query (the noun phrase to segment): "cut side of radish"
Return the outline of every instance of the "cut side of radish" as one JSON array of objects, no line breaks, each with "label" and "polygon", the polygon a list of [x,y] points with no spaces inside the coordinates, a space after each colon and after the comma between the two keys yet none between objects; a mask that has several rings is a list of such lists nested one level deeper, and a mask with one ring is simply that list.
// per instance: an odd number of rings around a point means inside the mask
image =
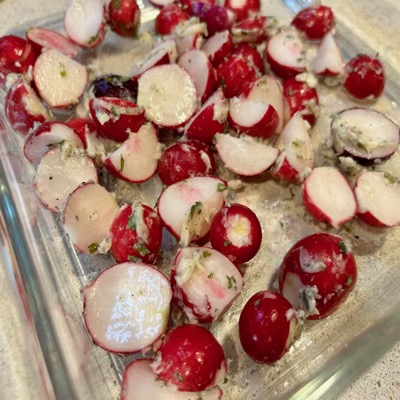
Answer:
[{"label": "cut side of radish", "polygon": [[358,178],[355,187],[355,192],[358,208],[358,216],[368,224],[373,226],[382,227],[391,227],[400,225],[400,185],[398,179],[386,173],[373,171],[363,172]]},{"label": "cut side of radish", "polygon": [[84,144],[77,134],[72,129],[62,122],[53,121],[51,122],[46,122],[41,125],[27,137],[24,147],[24,155],[30,162],[35,164],[39,163],[46,152],[51,148],[66,142],[70,143],[72,145],[84,148]]},{"label": "cut side of radish", "polygon": [[88,286],[84,290],[84,320],[89,333],[96,344],[108,351],[118,353],[128,353],[137,352],[153,344],[166,330],[168,321],[172,294],[170,283],[166,277],[152,266],[138,262],[129,262],[111,266],[104,271]]},{"label": "cut side of radish", "polygon": [[335,76],[344,74],[344,64],[341,53],[331,32],[328,32],[324,37],[321,43],[316,56],[312,64],[313,71],[318,75],[327,76]]},{"label": "cut side of radish", "polygon": [[209,38],[203,45],[201,49],[207,56],[215,68],[226,58],[226,57],[232,53],[234,48],[231,33],[227,30],[224,31],[215,33],[214,35]]},{"label": "cut side of radish", "polygon": [[268,169],[275,161],[278,155],[278,150],[272,147],[259,142],[248,136],[244,135],[237,138],[227,134],[217,134],[214,139],[217,151],[223,162],[226,168],[233,172],[243,176],[254,176],[262,173]]},{"label": "cut side of radish", "polygon": [[50,49],[43,52],[38,58],[33,69],[33,78],[40,95],[50,107],[68,107],[77,103],[83,94],[87,84],[88,78],[88,74],[86,68],[82,65],[73,60],[67,56],[54,49]]},{"label": "cut side of radish", "polygon": [[204,35],[207,35],[207,27],[206,23],[202,22],[197,17],[193,17],[188,20],[182,22],[177,25],[174,30],[174,33],[177,44],[178,55],[180,56],[186,52],[192,49],[199,49],[202,47],[204,40]]},{"label": "cut side of radish", "polygon": [[98,182],[97,170],[92,160],[84,154],[83,149],[72,147],[69,144],[65,143],[57,147],[49,150],[42,158],[38,166],[34,181],[35,192],[43,205],[53,212],[59,212],[67,197],[71,193],[80,185],[89,181]]},{"label": "cut side of radish", "polygon": [[81,252],[87,254],[93,254],[102,249],[102,245],[109,240],[111,226],[119,211],[119,207],[113,195],[101,186],[95,183],[87,183],[80,186],[71,193],[66,202],[63,211],[63,226],[74,246]]},{"label": "cut side of radish", "polygon": [[150,0],[151,3],[159,7],[163,7],[173,3],[176,1],[174,0]]},{"label": "cut side of radish", "polygon": [[243,279],[239,270],[229,259],[216,250],[206,247],[188,247],[179,251],[174,261],[173,268],[171,274],[171,282],[173,289],[174,299],[182,308],[187,315],[190,322],[210,323],[220,318],[223,314],[230,306],[239,294],[243,286]]},{"label": "cut side of radish", "polygon": [[171,387],[166,386],[164,382],[158,379],[150,366],[152,360],[143,359],[139,360],[136,360],[128,365],[124,373],[121,391],[121,400],[195,400],[199,399],[206,400],[220,400],[222,397],[222,391],[218,386],[203,392],[186,392],[178,391]]},{"label": "cut side of radish", "polygon": [[120,148],[107,157],[105,164],[106,168],[116,176],[129,182],[140,183],[148,180],[155,174],[157,167],[158,160],[161,154],[157,131],[152,123],[147,123],[141,127],[137,133],[131,133],[128,139],[124,142]]},{"label": "cut side of radish", "polygon": [[399,145],[399,126],[382,114],[372,109],[360,108],[352,108],[344,110],[333,116],[331,127],[331,131],[333,136],[335,151],[339,154],[348,153],[353,156],[369,160],[388,157],[396,151]]},{"label": "cut side of radish", "polygon": [[49,49],[51,48],[57,50],[67,56],[74,58],[78,55],[78,47],[66,38],[57,32],[44,28],[38,27],[34,27],[29,29],[26,34],[27,38],[37,51],[40,52],[44,49]]},{"label": "cut side of radish", "polygon": [[174,184],[167,187],[161,195],[158,204],[158,212],[164,224],[173,235],[181,240],[181,244],[185,247],[191,242],[203,238],[208,234],[213,216],[224,206],[227,189],[225,182],[215,177],[193,177],[186,180]]},{"label": "cut side of radish", "polygon": [[303,199],[305,206],[309,212],[315,219],[328,223],[336,228],[340,225],[348,221],[354,217],[357,211],[357,206],[353,191],[346,179],[338,170],[332,167],[319,167],[314,169],[304,182],[303,191]]},{"label": "cut side of radish", "polygon": [[194,113],[198,105],[198,99],[196,89],[192,79],[188,73],[182,68],[177,65],[164,65],[155,67],[147,71],[140,77],[137,103],[145,109],[147,119],[162,127],[178,127],[188,121]]}]

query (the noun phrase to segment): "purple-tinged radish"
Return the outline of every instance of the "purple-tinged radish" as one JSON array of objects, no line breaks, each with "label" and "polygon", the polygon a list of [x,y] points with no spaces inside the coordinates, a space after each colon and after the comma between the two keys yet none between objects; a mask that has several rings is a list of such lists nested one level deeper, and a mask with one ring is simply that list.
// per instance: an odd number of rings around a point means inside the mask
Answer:
[{"label": "purple-tinged radish", "polygon": [[345,177],[335,167],[318,167],[313,169],[310,174],[304,182],[302,194],[304,204],[309,213],[318,221],[326,222],[336,228],[353,218],[357,211],[357,206],[353,191]]},{"label": "purple-tinged radish", "polygon": [[54,49],[48,49],[39,56],[33,68],[33,76],[36,87],[40,95],[43,99],[50,107],[61,108],[68,107],[77,103],[84,92],[88,81],[88,73],[85,67],[67,56]]},{"label": "purple-tinged radish", "polygon": [[358,207],[358,216],[369,225],[379,227],[391,227],[400,225],[400,182],[397,178],[387,173],[374,171],[368,171],[361,174],[357,179],[354,191]]},{"label": "purple-tinged radish", "polygon": [[226,31],[218,32],[212,36],[208,38],[201,48],[201,49],[207,56],[211,62],[214,67],[216,67],[228,56],[232,53],[234,48],[231,34],[228,30],[224,30]]},{"label": "purple-tinged radish", "polygon": [[114,175],[129,182],[138,183],[147,181],[155,174],[157,167],[158,160],[161,154],[157,131],[153,124],[147,123],[140,128],[137,132],[132,132],[127,140],[115,151],[108,155],[104,163],[107,169]]},{"label": "purple-tinged radish", "polygon": [[217,134],[214,138],[215,145],[218,153],[221,158],[223,163],[226,168],[235,173],[244,176],[255,176],[264,172],[272,166],[278,156],[278,150],[265,144],[258,142],[249,136],[243,135],[239,137],[234,137],[228,134]]},{"label": "purple-tinged radish", "polygon": [[128,77],[114,74],[108,74],[104,75],[98,76],[91,82],[87,91],[90,98],[97,97],[114,97],[126,100],[133,102],[136,102],[137,96],[137,92],[138,86],[136,81]]},{"label": "purple-tinged radish", "polygon": [[86,182],[98,182],[97,170],[92,160],[87,156],[82,148],[78,148],[66,142],[58,146],[47,151],[42,158],[38,166],[34,181],[34,186],[36,194],[43,205],[51,211],[57,213],[61,210],[62,206],[69,194],[73,192],[78,186]]},{"label": "purple-tinged radish", "polygon": [[69,195],[63,209],[62,223],[65,230],[74,246],[81,252],[87,254],[94,254],[100,252],[106,252],[111,245],[110,236],[111,226],[119,211],[119,207],[113,195],[101,186],[93,182],[89,182],[80,186]]},{"label": "purple-tinged radish", "polygon": [[178,127],[186,123],[192,116],[196,110],[199,103],[195,85],[187,71],[177,65],[161,65],[146,71],[139,79],[139,86],[137,103],[144,108],[147,119],[159,126],[171,128]]},{"label": "purple-tinged radish", "polygon": [[75,133],[73,129],[68,126],[64,123],[56,121],[49,121],[51,122],[46,122],[41,125],[34,131],[30,133],[26,140],[24,147],[24,155],[31,163],[35,164],[39,163],[43,156],[49,149],[65,142],[77,147],[85,147],[79,136]]},{"label": "purple-tinged radish", "polygon": [[174,388],[168,386],[155,375],[150,365],[153,360],[147,359],[139,359],[132,362],[126,367],[123,378],[121,390],[121,400],[153,400],[157,399],[168,400],[193,400],[197,399],[208,400],[222,400],[222,390],[217,386],[204,392],[186,392],[178,391]]},{"label": "purple-tinged radish", "polygon": [[361,108],[350,108],[333,115],[332,119],[331,130],[334,148],[338,155],[347,154],[357,158],[369,160],[380,159],[388,157],[396,151],[399,145],[399,126],[379,112],[371,109]]},{"label": "purple-tinged radish", "polygon": [[192,177],[167,187],[160,196],[158,203],[158,212],[165,226],[175,237],[179,239],[182,246],[185,247],[191,242],[200,240],[208,234],[212,219],[217,212],[223,207],[227,193],[227,186],[223,180],[213,177]]},{"label": "purple-tinged radish", "polygon": [[108,351],[115,353],[135,353],[151,346],[166,330],[169,316],[172,291],[168,279],[159,271],[152,266],[139,262],[128,262],[111,266],[104,271],[90,284],[84,288],[84,307],[83,316],[87,329],[95,344]]}]

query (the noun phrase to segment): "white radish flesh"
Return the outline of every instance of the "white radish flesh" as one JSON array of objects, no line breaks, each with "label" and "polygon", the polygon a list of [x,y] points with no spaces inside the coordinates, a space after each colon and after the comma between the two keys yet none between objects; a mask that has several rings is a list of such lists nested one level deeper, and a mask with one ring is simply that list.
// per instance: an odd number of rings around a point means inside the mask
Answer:
[{"label": "white radish flesh", "polygon": [[132,263],[128,262],[111,266],[99,275],[96,280],[84,289],[84,318],[86,326],[95,343],[108,351],[119,353],[128,353],[140,351],[154,343],[166,330],[169,315],[172,292],[168,279],[152,266],[139,262]]},{"label": "white radish flesh", "polygon": [[209,38],[207,40],[201,48],[201,49],[207,56],[214,65],[218,64],[220,62],[233,50],[233,46],[232,39],[230,32],[226,30],[227,31],[218,32]]},{"label": "white radish flesh", "polygon": [[321,43],[316,56],[313,62],[312,67],[314,72],[319,75],[335,76],[344,74],[344,65],[341,53],[331,32],[328,32],[324,37]]}]

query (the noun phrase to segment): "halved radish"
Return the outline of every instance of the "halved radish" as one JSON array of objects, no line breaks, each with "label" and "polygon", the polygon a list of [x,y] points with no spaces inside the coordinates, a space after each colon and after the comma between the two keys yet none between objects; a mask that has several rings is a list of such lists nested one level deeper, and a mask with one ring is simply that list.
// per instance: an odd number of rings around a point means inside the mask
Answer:
[{"label": "halved radish", "polygon": [[104,188],[96,183],[90,182],[80,186],[71,193],[64,206],[62,220],[63,226],[74,246],[81,252],[87,254],[94,254],[103,247],[109,239],[111,226],[119,211],[119,207],[113,195]]},{"label": "halved radish", "polygon": [[334,167],[320,167],[314,168],[304,183],[302,192],[304,204],[309,213],[317,220],[328,223],[336,228],[353,218],[357,211],[357,206],[353,191],[345,177]]},{"label": "halved radish", "polygon": [[194,49],[200,49],[203,44],[204,40],[204,36],[207,35],[207,27],[204,22],[200,22],[199,18],[195,17],[191,17],[189,20],[183,21],[176,26],[174,30],[174,34],[176,41],[177,45],[178,55],[180,56],[189,50]]},{"label": "halved radish", "polygon": [[348,153],[355,157],[370,160],[388,157],[396,151],[399,145],[399,126],[379,112],[371,109],[361,108],[351,108],[335,114],[332,118],[331,130],[333,137],[335,151],[339,154]]},{"label": "halved radish", "polygon": [[243,176],[254,176],[262,173],[268,169],[275,161],[278,155],[278,150],[265,144],[258,142],[254,139],[248,136],[244,135],[237,138],[227,134],[217,134],[214,138],[217,151],[223,162],[225,167],[233,172]]},{"label": "halved radish", "polygon": [[136,0],[111,0],[108,6],[108,23],[112,30],[116,33],[122,36],[127,37],[137,37],[140,25],[141,12]]},{"label": "halved radish", "polygon": [[358,207],[358,216],[365,222],[370,225],[380,227],[391,227],[400,225],[400,187],[399,180],[391,175],[386,173],[374,171],[368,171],[361,174],[357,179],[355,189],[355,194]]},{"label": "halved radish", "polygon": [[198,105],[198,99],[196,89],[193,81],[189,74],[182,68],[177,65],[161,65],[146,71],[139,79],[139,86],[137,103],[145,109],[147,119],[162,127],[177,127],[182,125],[190,119],[194,113]]},{"label": "halved radish", "polygon": [[151,0],[150,2],[155,5],[159,7],[163,7],[175,2],[175,0]]},{"label": "halved radish", "polygon": [[86,156],[82,148],[71,147],[67,142],[46,152],[38,166],[34,181],[35,192],[43,205],[53,212],[59,212],[65,200],[79,185],[90,181],[97,182],[98,180],[96,167],[91,159]]},{"label": "halved radish", "polygon": [[90,284],[84,288],[84,320],[89,333],[93,339],[94,343],[108,351],[118,353],[130,353],[137,352],[152,345],[166,330],[169,315],[172,293],[169,281],[163,274],[152,266],[139,262],[128,262],[111,266],[104,271]]},{"label": "halved radish", "polygon": [[224,255],[217,250],[206,247],[187,247],[179,251],[174,261],[171,273],[171,282],[175,302],[181,307],[192,323],[211,323],[220,318],[231,305],[239,294],[243,286],[243,279],[241,274],[237,267]]},{"label": "halved radish", "polygon": [[72,146],[85,147],[79,136],[72,129],[62,122],[54,121],[46,122],[41,125],[27,137],[24,147],[24,156],[32,163],[37,164],[48,150],[64,142],[70,143]]},{"label": "halved radish", "polygon": [[286,79],[294,76],[306,70],[306,65],[305,52],[302,43],[295,29],[288,29],[281,31],[270,39],[267,45],[265,53],[268,62],[272,71],[278,76]]},{"label": "halved radish", "polygon": [[43,105],[33,89],[31,87],[23,78],[17,79],[8,91],[5,103],[5,109],[6,115],[10,123],[14,130],[24,135],[28,134],[31,129],[44,122],[53,118],[52,113]]},{"label": "halved radish", "polygon": [[158,203],[158,212],[164,224],[167,228],[176,238],[180,238],[182,244],[185,248],[190,242],[198,240],[204,237],[208,234],[213,216],[221,209],[225,202],[227,188],[225,182],[220,179],[213,177],[192,177],[167,187],[160,196]]},{"label": "halved radish", "polygon": [[74,58],[78,55],[78,47],[66,38],[57,32],[44,28],[38,27],[34,27],[29,29],[26,34],[27,39],[34,47],[39,54],[43,50],[51,48],[55,49],[69,57]]},{"label": "halved radish", "polygon": [[272,176],[282,179],[292,181],[303,182],[313,167],[314,159],[314,147],[309,134],[310,126],[303,119],[301,115],[297,113],[289,121],[281,133],[275,145],[280,153],[271,171]]},{"label": "halved radish", "polygon": [[214,89],[215,79],[215,72],[212,66],[204,52],[200,50],[193,49],[186,52],[181,56],[178,62],[178,65],[184,68],[191,76],[196,87],[197,94],[202,102],[208,99]]},{"label": "halved radish", "polygon": [[223,132],[225,124],[228,118],[229,104],[220,87],[203,105],[201,108],[186,125],[183,132],[190,138],[206,142],[211,142],[215,134]]},{"label": "halved radish", "polygon": [[87,84],[88,78],[88,73],[85,67],[67,56],[53,49],[47,49],[38,58],[33,69],[33,76],[36,87],[40,95],[50,107],[68,107],[77,103],[83,94]]},{"label": "halved radish", "polygon": [[118,142],[122,142],[126,140],[132,132],[137,132],[145,122],[144,109],[133,102],[113,97],[101,97],[90,100],[89,105],[91,115],[98,129],[105,137]]},{"label": "halved radish", "polygon": [[230,101],[229,118],[230,126],[239,132],[248,134],[248,135],[265,139],[269,138],[275,134],[279,123],[279,117],[276,111],[272,105],[258,100],[244,99],[236,97],[232,97]]},{"label": "halved radish", "polygon": [[[215,33],[223,31],[228,29],[231,27],[233,20],[233,14],[221,5],[216,2],[212,3],[214,4],[209,4],[205,7],[203,7],[200,15],[199,16],[201,21],[205,22],[207,26],[207,31],[209,35],[214,35]],[[192,11],[196,14],[195,11],[195,7],[192,7]],[[197,2],[198,5],[202,3]]]},{"label": "halved radish", "polygon": [[121,390],[121,400],[194,400],[198,399],[207,400],[221,400],[222,396],[222,390],[217,386],[204,392],[182,392],[170,387],[166,386],[165,383],[157,378],[150,365],[153,360],[147,359],[135,360],[126,367],[123,378]]},{"label": "halved radish", "polygon": [[208,57],[215,68],[229,55],[233,52],[233,43],[231,34],[228,30],[224,30],[226,31],[218,32],[212,36],[208,38],[201,48],[201,49]]},{"label": "halved radish", "polygon": [[231,30],[232,34],[233,41],[235,44],[240,43],[245,43],[260,44],[265,40],[266,36],[266,28],[269,22],[268,19],[270,17],[263,16],[257,15],[259,16],[249,17],[240,21],[235,23]]},{"label": "halved radish", "polygon": [[161,35],[167,35],[172,34],[176,26],[180,23],[189,19],[190,15],[178,5],[173,3],[163,7],[160,12],[157,16],[155,20],[155,32]]},{"label": "halved radish", "polygon": [[78,135],[86,149],[88,146],[88,136],[97,135],[96,125],[92,119],[88,118],[74,118],[64,123],[74,131],[76,135]]},{"label": "halved radish", "polygon": [[251,45],[244,43],[236,46],[232,54],[242,58],[245,58],[250,65],[253,65],[260,74],[264,74],[264,62],[263,58],[257,49]]},{"label": "halved radish", "polygon": [[64,19],[64,28],[69,38],[78,45],[87,48],[91,48],[96,46],[103,41],[105,34],[105,7],[102,0],[72,0],[71,5],[67,8]]},{"label": "halved radish", "polygon": [[258,13],[260,10],[260,0],[239,0],[241,1],[233,0],[225,0],[224,5],[227,9],[232,11],[235,15],[235,19],[238,21],[247,18],[252,15]]},{"label": "halved radish", "polygon": [[104,163],[107,169],[116,176],[129,182],[137,183],[146,181],[152,177],[156,172],[158,160],[160,156],[160,149],[157,132],[156,128],[151,123],[147,123],[140,128],[136,133],[132,132],[127,140],[123,143],[121,147],[109,155],[106,159]]}]

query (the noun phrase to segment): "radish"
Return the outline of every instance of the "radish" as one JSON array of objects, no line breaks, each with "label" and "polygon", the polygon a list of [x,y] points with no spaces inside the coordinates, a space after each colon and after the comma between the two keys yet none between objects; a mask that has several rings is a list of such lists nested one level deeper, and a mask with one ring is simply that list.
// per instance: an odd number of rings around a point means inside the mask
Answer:
[{"label": "radish", "polygon": [[174,3],[166,5],[162,8],[160,12],[157,16],[155,20],[155,32],[160,35],[167,35],[172,34],[176,26],[180,23],[186,21],[190,18],[190,15],[178,5]]},{"label": "radish", "polygon": [[382,114],[372,109],[358,108],[350,108],[333,115],[332,119],[331,130],[335,150],[339,155],[347,153],[354,157],[369,160],[379,159],[387,157],[393,154],[397,149],[399,145],[399,126]]},{"label": "radish", "polygon": [[239,137],[234,137],[228,134],[217,134],[214,138],[215,143],[218,153],[221,158],[223,163],[226,168],[235,173],[244,176],[253,176],[258,175],[266,171],[275,161],[278,155],[278,150],[265,144],[258,142],[249,136],[243,135]]},{"label": "radish", "polygon": [[280,267],[279,276],[279,288],[282,295],[287,298],[296,310],[303,310],[307,319],[321,319],[326,317],[336,310],[339,305],[345,300],[354,287],[357,279],[357,269],[355,260],[349,245],[339,236],[323,233],[317,233],[306,237],[297,242],[286,254]]},{"label": "radish", "polygon": [[198,99],[196,89],[193,81],[189,74],[182,68],[176,65],[165,65],[155,67],[145,72],[139,79],[139,87],[137,103],[145,109],[147,119],[162,127],[177,127],[187,122],[195,112],[198,105]]},{"label": "radish", "polygon": [[175,0],[150,0],[151,3],[156,6],[160,7],[164,7],[171,4],[175,2]]},{"label": "radish", "polygon": [[183,247],[187,246],[190,242],[204,238],[208,234],[210,227],[212,218],[223,206],[225,201],[227,189],[224,181],[214,177],[193,177],[169,186],[164,190],[159,199],[158,204],[158,212],[165,226],[176,238],[180,238],[180,241]]},{"label": "radish", "polygon": [[262,57],[257,49],[248,44],[244,43],[236,46],[233,52],[234,55],[246,59],[247,63],[254,66],[259,74],[264,74],[264,62]]},{"label": "radish", "polygon": [[43,105],[32,88],[24,79],[21,78],[16,80],[9,90],[5,102],[5,113],[13,129],[18,132],[24,135],[28,134],[30,130],[42,123],[53,118],[52,113],[45,107]]},{"label": "radish", "polygon": [[254,16],[239,21],[235,23],[231,30],[232,34],[233,41],[236,45],[238,43],[242,43],[261,44],[266,38],[266,32],[267,24],[269,23],[268,18],[270,17],[262,16]]},{"label": "radish", "polygon": [[210,230],[210,239],[212,247],[220,252],[236,264],[245,263],[252,259],[258,252],[261,246],[262,238],[262,229],[258,218],[254,212],[249,208],[241,204],[235,203],[222,208],[213,218]]},{"label": "radish", "polygon": [[33,76],[36,87],[40,95],[50,107],[62,108],[63,107],[68,107],[77,103],[84,92],[88,81],[88,74],[86,68],[82,65],[54,49],[48,49],[41,53],[37,60],[33,69]]},{"label": "radish", "polygon": [[222,347],[208,330],[202,327],[195,325],[182,325],[174,328],[163,338],[162,343],[157,352],[156,357],[151,367],[159,379],[176,388],[180,391],[199,392],[210,388],[222,382],[226,375],[226,363],[224,353]]},{"label": "radish", "polygon": [[37,165],[44,155],[49,149],[65,142],[66,142],[70,145],[84,148],[82,140],[79,137],[72,129],[62,122],[54,121],[46,122],[41,125],[29,135],[26,139],[24,147],[24,156],[32,163]]},{"label": "radish", "polygon": [[285,30],[282,30],[271,38],[268,43],[265,51],[266,57],[271,69],[278,77],[286,79],[294,76],[305,71],[306,67],[305,51],[302,43],[296,31],[292,29]]},{"label": "radish", "polygon": [[247,99],[242,99],[234,96],[230,101],[229,118],[230,126],[238,132],[245,133],[251,136],[267,139],[275,134],[279,123],[279,117],[276,111],[272,105],[262,101]]},{"label": "radish", "polygon": [[137,90],[138,88],[137,81],[127,77],[113,74],[108,74],[96,77],[91,83],[88,90],[90,98],[97,97],[114,97],[133,102],[136,102],[137,96]]},{"label": "radish", "polygon": [[391,227],[400,225],[400,209],[398,206],[400,198],[400,189],[399,180],[395,177],[386,173],[374,171],[368,171],[361,174],[357,179],[355,188],[355,192],[358,208],[358,216],[365,222],[370,225],[380,227]]},{"label": "radish", "polygon": [[225,124],[228,118],[229,104],[227,100],[224,96],[222,90],[219,88],[203,105],[200,109],[184,127],[184,132],[189,138],[207,142],[211,142],[215,134],[223,132]]},{"label": "radish", "polygon": [[226,8],[234,13],[236,22],[249,17],[252,15],[260,12],[260,0],[239,0],[241,1],[233,0],[225,0],[224,5]]},{"label": "radish", "polygon": [[169,315],[172,293],[169,281],[164,275],[152,266],[139,262],[128,262],[111,266],[101,273],[94,281],[84,288],[84,319],[87,329],[95,344],[108,351],[116,353],[133,353],[149,347],[166,331]]},{"label": "radish", "polygon": [[138,33],[140,24],[140,18],[141,14],[140,9],[138,5],[135,0],[111,0],[108,6],[108,15],[109,19],[108,22],[112,30],[116,33],[122,36],[129,37],[136,37]]},{"label": "radish", "polygon": [[296,15],[292,22],[295,27],[304,34],[307,39],[314,40],[319,40],[323,38],[326,34],[334,28],[334,15],[330,7],[319,5],[315,6],[309,7],[302,10]]},{"label": "radish", "polygon": [[174,261],[171,273],[171,282],[174,300],[182,309],[192,323],[211,323],[220,318],[227,310],[238,296],[243,288],[243,279],[239,270],[228,258],[218,251],[207,247],[187,247],[179,251]]},{"label": "radish", "polygon": [[213,36],[210,36],[200,49],[208,56],[208,57],[215,68],[229,55],[233,52],[233,43],[231,33],[227,30],[215,33]]},{"label": "radish", "polygon": [[215,171],[215,163],[214,158],[209,148],[206,144],[192,140],[181,141],[171,145],[164,151],[158,163],[158,173],[161,180],[165,185],[170,185],[193,176],[199,176],[214,175]]},{"label": "radish", "polygon": [[63,215],[62,220],[63,226],[71,241],[80,252],[87,254],[94,254],[101,251],[110,244],[109,239],[111,226],[119,211],[119,207],[113,195],[101,186],[93,182],[89,182],[80,186],[69,195],[63,209]]},{"label": "radish", "polygon": [[121,400],[154,400],[158,399],[167,400],[194,400],[198,399],[207,400],[222,400],[222,391],[218,386],[206,391],[196,393],[190,392],[181,392],[167,386],[157,378],[150,366],[152,360],[146,359],[139,359],[132,362],[126,367],[123,378],[121,390]]},{"label": "radish", "polygon": [[139,183],[149,180],[156,172],[158,160],[160,156],[160,147],[156,128],[151,123],[147,123],[140,128],[136,133],[131,133],[128,139],[115,151],[108,155],[104,163],[106,167],[111,173],[120,178],[129,182]]},{"label": "radish", "polygon": [[201,21],[206,23],[207,27],[207,31],[210,36],[214,35],[215,33],[227,30],[231,27],[232,22],[229,16],[227,9],[216,3],[205,6],[199,16],[196,12],[193,13],[200,17]]},{"label": "radish", "polygon": [[88,147],[88,141],[90,141],[90,136],[97,136],[97,132],[96,125],[92,119],[88,118],[74,118],[64,123],[71,128],[80,139],[85,149]]},{"label": "radish", "polygon": [[301,328],[298,315],[289,302],[281,295],[271,291],[265,290],[256,293],[246,303],[241,313],[239,321],[239,334],[241,345],[248,356],[258,363],[273,363],[280,359],[288,350],[300,332]]},{"label": "radish", "polygon": [[101,97],[90,100],[89,105],[91,115],[98,129],[105,137],[118,142],[123,142],[128,138],[130,133],[138,131],[145,122],[144,109],[133,102],[117,98],[109,97]]},{"label": "radish", "polygon": [[200,50],[193,49],[184,53],[180,58],[178,62],[178,65],[185,69],[191,76],[195,85],[198,97],[199,97],[202,103],[207,100],[213,91],[215,83],[215,72],[212,66],[204,52]]},{"label": "radish", "polygon": [[104,21],[105,15],[105,7],[102,0],[73,0],[66,11],[64,21],[64,28],[69,38],[78,45],[87,48],[92,48],[100,44],[104,40],[105,34],[105,25]]},{"label": "radish", "polygon": [[354,217],[357,211],[357,206],[353,191],[345,177],[334,167],[319,167],[313,169],[305,181],[302,192],[304,205],[310,214],[316,219],[327,223],[337,228]]},{"label": "radish", "polygon": [[187,51],[193,49],[200,49],[202,45],[204,40],[204,36],[207,35],[207,27],[205,23],[200,21],[198,17],[193,17],[189,19],[180,23],[176,26],[174,30],[174,34],[177,45],[178,55],[180,56]]},{"label": "radish", "polygon": [[375,100],[382,94],[385,84],[385,73],[384,68],[379,59],[366,55],[360,54],[349,61],[346,65],[347,74],[343,86],[346,92],[355,99],[360,99]]},{"label": "radish", "polygon": [[79,185],[89,181],[98,182],[97,171],[93,161],[85,155],[83,149],[72,146],[68,143],[63,144],[47,151],[43,156],[38,166],[34,181],[35,192],[43,205],[51,211],[57,213],[59,212],[65,200]]},{"label": "radish", "polygon": [[295,114],[289,121],[280,135],[275,145],[280,152],[275,164],[271,171],[272,176],[281,179],[292,181],[303,182],[313,167],[314,159],[314,147],[309,134],[310,126],[302,118],[300,114]]},{"label": "radish", "polygon": [[27,39],[36,50],[39,53],[47,49],[54,49],[69,57],[74,58],[78,55],[79,50],[77,46],[66,38],[57,32],[44,28],[38,27],[34,27],[29,29],[26,34]]}]

